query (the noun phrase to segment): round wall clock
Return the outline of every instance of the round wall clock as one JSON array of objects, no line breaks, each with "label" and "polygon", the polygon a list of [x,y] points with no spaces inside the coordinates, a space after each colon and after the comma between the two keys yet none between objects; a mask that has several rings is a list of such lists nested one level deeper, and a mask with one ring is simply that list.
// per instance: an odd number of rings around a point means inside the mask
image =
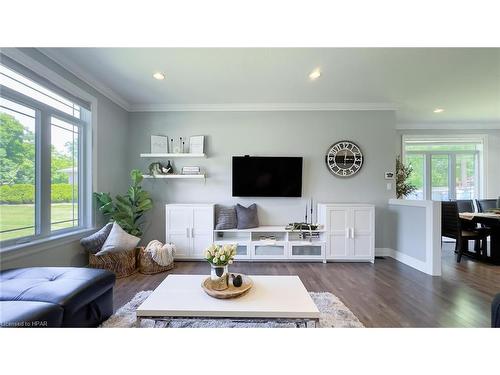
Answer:
[{"label": "round wall clock", "polygon": [[360,148],[355,143],[345,140],[333,144],[328,150],[325,157],[326,164],[330,172],[336,176],[343,177],[349,177],[359,172],[363,164],[363,155]]}]

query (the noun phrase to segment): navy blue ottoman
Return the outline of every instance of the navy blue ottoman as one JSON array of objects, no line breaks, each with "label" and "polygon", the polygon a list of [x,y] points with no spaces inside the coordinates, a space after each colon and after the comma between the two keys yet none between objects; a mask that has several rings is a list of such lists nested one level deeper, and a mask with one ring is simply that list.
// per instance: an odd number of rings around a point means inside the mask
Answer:
[{"label": "navy blue ottoman", "polygon": [[113,314],[113,288],[115,281],[115,275],[111,272],[105,270],[84,268],[62,267],[35,267],[5,270],[0,272],[0,326],[21,327],[96,327]]},{"label": "navy blue ottoman", "polygon": [[0,301],[0,326],[3,327],[18,328],[16,327],[29,328],[60,327],[62,323],[63,315],[63,308],[56,304],[44,302],[26,301]]},{"label": "navy blue ottoman", "polygon": [[491,327],[494,328],[500,328],[500,294],[499,292],[494,298],[492,302],[491,309]]}]

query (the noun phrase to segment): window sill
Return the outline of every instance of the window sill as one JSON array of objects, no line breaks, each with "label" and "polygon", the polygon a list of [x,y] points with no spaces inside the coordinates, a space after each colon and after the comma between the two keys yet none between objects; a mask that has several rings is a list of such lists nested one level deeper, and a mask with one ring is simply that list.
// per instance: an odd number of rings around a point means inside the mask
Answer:
[{"label": "window sill", "polygon": [[0,260],[4,261],[26,256],[32,254],[46,250],[56,246],[60,246],[77,240],[98,230],[94,228],[86,228],[67,233],[55,235],[50,237],[35,240],[25,243],[12,245],[0,248]]}]

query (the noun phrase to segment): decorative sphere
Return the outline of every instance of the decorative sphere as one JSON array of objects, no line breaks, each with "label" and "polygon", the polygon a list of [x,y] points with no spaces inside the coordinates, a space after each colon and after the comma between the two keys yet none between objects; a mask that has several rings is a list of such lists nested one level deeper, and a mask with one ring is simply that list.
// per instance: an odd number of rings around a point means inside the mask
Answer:
[{"label": "decorative sphere", "polygon": [[242,285],[243,279],[242,281],[242,277],[241,275],[237,275],[237,276],[233,278],[233,285],[236,287],[240,287]]}]

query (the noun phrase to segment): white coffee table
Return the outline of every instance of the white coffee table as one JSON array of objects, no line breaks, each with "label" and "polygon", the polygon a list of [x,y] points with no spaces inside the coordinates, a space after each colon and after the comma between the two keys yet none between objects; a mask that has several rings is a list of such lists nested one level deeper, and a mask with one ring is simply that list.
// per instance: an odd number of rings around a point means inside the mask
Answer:
[{"label": "white coffee table", "polygon": [[138,325],[141,319],[168,320],[179,318],[226,318],[239,321],[267,320],[292,321],[299,327],[316,326],[320,314],[318,309],[298,276],[250,276],[255,284],[246,294],[234,299],[216,299],[206,294],[201,287],[202,282],[208,275],[168,275],[165,279],[136,310],[137,321]]}]

